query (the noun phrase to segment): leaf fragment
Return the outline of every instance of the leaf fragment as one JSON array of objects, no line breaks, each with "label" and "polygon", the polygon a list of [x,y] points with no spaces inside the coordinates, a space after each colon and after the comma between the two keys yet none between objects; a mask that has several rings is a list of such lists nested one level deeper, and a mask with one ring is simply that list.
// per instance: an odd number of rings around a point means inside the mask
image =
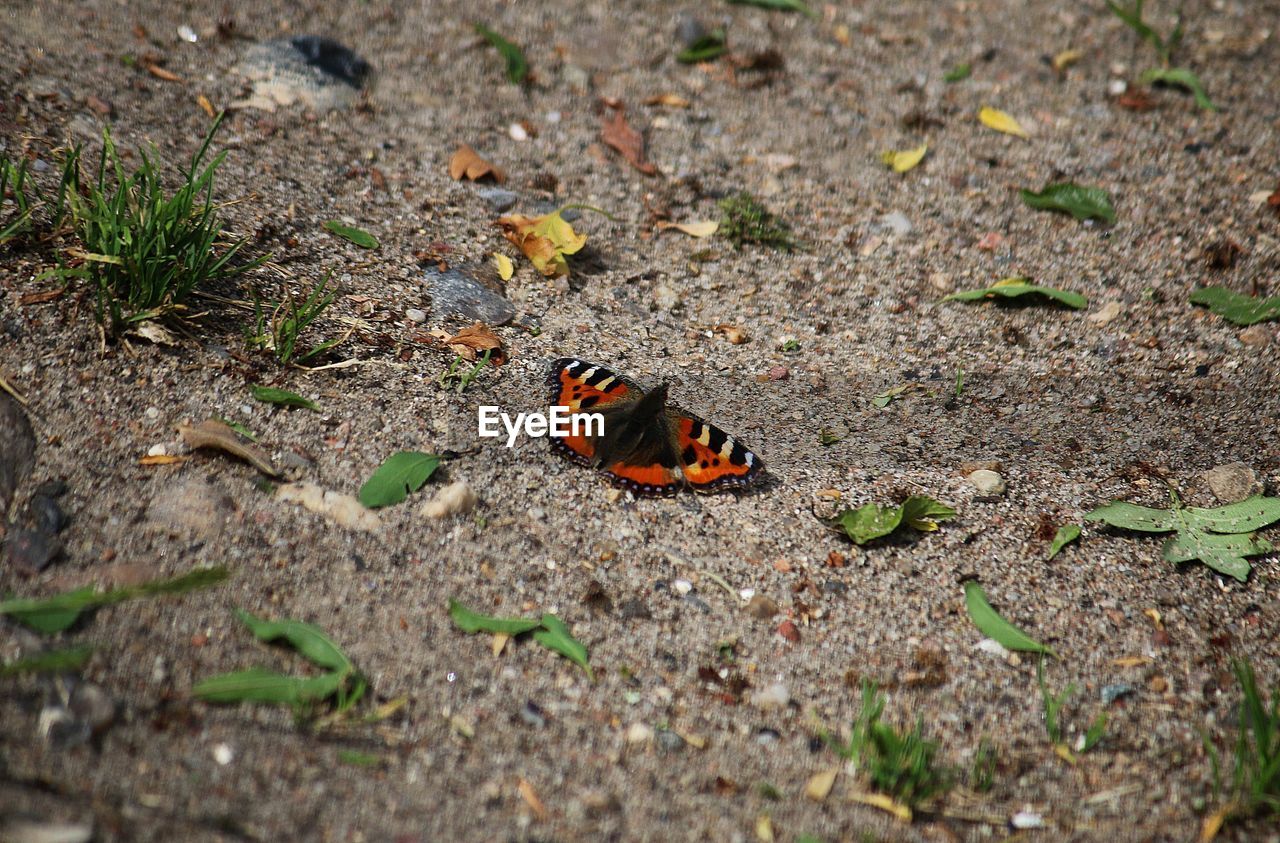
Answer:
[{"label": "leaf fragment", "polygon": [[409,494],[421,488],[440,464],[442,457],[414,451],[400,451],[388,457],[361,487],[358,496],[359,502],[365,507],[374,508],[392,505],[403,501]]},{"label": "leaf fragment", "polygon": [[510,258],[503,254],[499,253],[495,253],[493,258],[496,269],[501,280],[508,281],[514,276],[514,266]]},{"label": "leaf fragment", "polygon": [[455,625],[465,633],[472,634],[481,632],[514,636],[539,628],[542,624],[538,618],[503,618],[483,615],[472,610],[455,599],[449,599],[448,613]]},{"label": "leaf fragment", "polygon": [[1087,298],[1081,294],[1030,283],[1030,279],[1023,277],[1008,277],[987,288],[956,292],[941,299],[940,302],[955,301],[969,302],[995,298],[1016,298],[1027,295],[1040,295],[1074,309],[1080,309],[1087,306]]},{"label": "leaf fragment", "polygon": [[891,150],[881,153],[881,160],[895,172],[900,174],[908,172],[920,163],[926,155],[928,147],[926,143],[912,149],[898,151]]},{"label": "leaf fragment", "polygon": [[1083,51],[1076,49],[1065,49],[1055,54],[1052,58],[1051,65],[1056,72],[1061,73],[1071,66],[1077,63],[1083,56]]},{"label": "leaf fragment", "polygon": [[337,220],[330,220],[323,223],[323,228],[339,236],[360,247],[368,249],[377,249],[380,243],[374,236],[359,228],[346,225]]},{"label": "leaf fragment", "polygon": [[1016,136],[1025,139],[1030,139],[1030,136],[1015,118],[1003,111],[990,107],[985,106],[979,110],[978,119],[986,126],[999,132]]},{"label": "leaf fragment", "polygon": [[1267,298],[1256,298],[1238,293],[1221,286],[1211,286],[1195,290],[1190,297],[1190,303],[1206,306],[1215,314],[1238,326],[1246,326],[1265,321],[1280,319],[1280,295]]},{"label": "leaf fragment", "polygon": [[461,143],[449,161],[448,170],[450,177],[456,180],[467,179],[473,181],[489,178],[498,183],[506,182],[506,175],[504,171],[483,158],[469,145],[465,143]]},{"label": "leaf fragment", "polygon": [[671,108],[685,109],[690,107],[691,103],[688,99],[671,92],[665,92],[647,98],[642,102],[646,105],[653,106],[661,106]]},{"label": "leaf fragment", "polygon": [[1019,192],[1025,204],[1035,209],[1068,213],[1078,220],[1097,218],[1109,223],[1115,223],[1116,213],[1109,193],[1101,188],[1078,185],[1072,182],[1046,185],[1039,193],[1024,189]]},{"label": "leaf fragment", "polygon": [[0,666],[0,677],[39,673],[60,673],[78,671],[87,661],[93,653],[93,646],[82,645],[36,653]]},{"label": "leaf fragment", "polygon": [[1047,560],[1052,560],[1068,544],[1077,540],[1081,534],[1081,527],[1077,524],[1067,524],[1060,527],[1057,531],[1050,546]]},{"label": "leaf fragment", "polygon": [[497,50],[504,60],[506,76],[512,84],[522,84],[527,78],[529,74],[529,68],[528,63],[520,47],[481,23],[475,23],[475,31]]},{"label": "leaf fragment", "polygon": [[317,626],[301,621],[287,619],[274,621],[262,620],[245,610],[236,610],[235,615],[258,640],[268,643],[281,639],[285,640],[303,656],[321,668],[344,673],[354,670],[353,664],[341,649]]},{"label": "leaf fragment", "polygon": [[1175,68],[1152,68],[1141,75],[1140,81],[1145,84],[1154,82],[1183,88],[1192,94],[1196,104],[1201,110],[1215,111],[1219,110],[1215,103],[1211,100],[1198,76],[1188,68],[1179,67]]},{"label": "leaf fragment", "polygon": [[644,135],[628,124],[625,114],[625,106],[619,103],[608,108],[602,124],[601,137],[604,143],[618,152],[637,170],[647,175],[653,175],[658,172],[657,168],[646,159]]},{"label": "leaf fragment", "polygon": [[728,50],[726,31],[723,27],[718,27],[696,39],[676,55],[677,61],[684,64],[694,64],[711,61],[725,54]]},{"label": "leaf fragment", "polygon": [[566,256],[578,253],[585,245],[588,237],[576,233],[572,227],[561,215],[563,208],[539,217],[530,217],[520,214],[514,214],[501,217],[497,222],[506,238],[520,249],[543,275],[549,277],[567,276],[569,272]]},{"label": "leaf fragment", "polygon": [[713,235],[719,230],[720,222],[714,221],[695,221],[680,223],[665,221],[658,221],[655,226],[660,230],[676,230],[696,238],[703,238]]},{"label": "leaf fragment", "polygon": [[971,74],[971,66],[968,62],[957,64],[943,74],[943,81],[949,84],[953,84],[967,79]]},{"label": "leaf fragment", "polygon": [[542,629],[534,631],[533,636],[535,641],[556,652],[583,668],[590,680],[594,681],[594,675],[589,663],[588,650],[582,643],[573,637],[567,625],[553,614],[544,614],[541,619]]},{"label": "leaf fragment", "polygon": [[1056,658],[1057,654],[1051,648],[1036,641],[1008,621],[992,608],[981,585],[977,581],[971,580],[964,583],[966,606],[971,619],[978,630],[1007,649],[1028,652],[1042,653]]},{"label": "leaf fragment", "polygon": [[91,609],[140,597],[182,593],[219,584],[230,576],[226,567],[199,568],[180,576],[99,592],[91,585],[47,598],[15,598],[0,602],[0,615],[6,614],[40,632],[47,634],[63,631],[73,625],[82,613]]},{"label": "leaf fragment", "polygon": [[256,400],[280,406],[293,407],[319,411],[319,406],[314,402],[296,393],[282,389],[257,385],[253,385],[251,389],[251,394]]},{"label": "leaf fragment", "polygon": [[486,352],[490,352],[490,357],[498,366],[503,362],[504,356],[501,338],[496,335],[490,327],[480,322],[476,322],[471,326],[464,328],[444,340],[445,344],[456,353],[469,361],[474,361]]},{"label": "leaf fragment", "polygon": [[836,517],[834,524],[845,531],[846,535],[857,544],[861,545],[890,534],[904,525],[923,532],[935,531],[938,527],[938,523],[952,519],[956,514],[954,509],[927,496],[911,496],[898,506],[884,506],[874,503],[868,503],[857,509],[846,510]]},{"label": "leaf fragment", "polygon": [[799,12],[810,18],[817,18],[816,13],[805,3],[801,0],[727,0],[732,5],[742,5],[751,6],[768,10],[790,12]]},{"label": "leaf fragment", "polygon": [[246,461],[265,474],[272,477],[280,477],[280,472],[274,467],[266,453],[256,446],[242,441],[234,430],[226,424],[211,419],[194,426],[179,426],[178,433],[189,448],[213,448],[229,453]]}]

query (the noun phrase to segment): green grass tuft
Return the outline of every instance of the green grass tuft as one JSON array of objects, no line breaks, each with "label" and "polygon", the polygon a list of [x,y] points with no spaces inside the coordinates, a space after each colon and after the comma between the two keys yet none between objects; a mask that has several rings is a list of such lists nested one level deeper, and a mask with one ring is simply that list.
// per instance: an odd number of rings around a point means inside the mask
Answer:
[{"label": "green grass tuft", "polygon": [[286,291],[286,299],[274,307],[269,317],[261,301],[255,299],[255,327],[249,338],[249,345],[254,348],[271,350],[281,365],[287,366],[295,362],[301,363],[324,352],[341,342],[342,338],[326,340],[304,351],[297,345],[301,336],[337,298],[337,286],[329,287],[331,273],[319,284],[314,286],[301,303]]},{"label": "green grass tuft", "polygon": [[71,188],[66,195],[72,225],[84,248],[72,253],[78,264],[53,271],[55,276],[86,278],[96,290],[98,319],[109,322],[110,331],[117,333],[136,323],[177,312],[192,292],[216,280],[236,275],[262,263],[266,256],[234,267],[231,262],[246,240],[238,240],[218,253],[223,226],[212,200],[214,173],[225,158],[225,150],[205,163],[209,147],[223,117],[218,116],[186,170],[181,173],[181,185],[170,195],[165,191],[158,166],[144,151],[139,168],[128,175],[108,129],[103,130],[103,147],[95,180],[82,184],[78,169],[79,148],[70,153]]},{"label": "green grass tuft", "polygon": [[741,192],[736,195],[723,199],[718,203],[721,210],[720,233],[740,249],[746,244],[756,244],[784,251],[793,251],[797,246],[788,225],[773,214],[757,199],[747,192]]},{"label": "green grass tuft", "polygon": [[911,730],[901,733],[891,726],[879,721],[884,707],[884,697],[878,693],[874,683],[863,681],[861,711],[852,726],[847,744],[840,744],[827,735],[827,741],[838,755],[853,762],[866,773],[873,787],[911,808],[947,792],[952,784],[952,772],[938,766],[935,760],[940,743],[922,738],[923,718],[919,718]]},{"label": "green grass tuft", "polygon": [[[1259,689],[1252,665],[1248,659],[1233,659],[1232,667],[1241,688],[1242,696],[1228,801],[1214,815],[1220,823],[1270,815],[1280,815],[1280,686],[1273,688],[1269,694]],[[1222,791],[1222,773],[1217,751],[1205,736],[1205,746],[1211,760],[1216,794]]]}]

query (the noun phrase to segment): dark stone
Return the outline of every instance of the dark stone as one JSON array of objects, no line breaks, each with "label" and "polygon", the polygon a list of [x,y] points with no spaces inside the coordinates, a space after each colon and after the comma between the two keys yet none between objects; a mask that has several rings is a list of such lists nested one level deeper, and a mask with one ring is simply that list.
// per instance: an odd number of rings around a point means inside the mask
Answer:
[{"label": "dark stone", "polygon": [[655,740],[659,749],[667,753],[676,753],[682,751],[685,747],[685,743],[684,739],[674,732],[666,729],[660,729],[656,731]]},{"label": "dark stone", "polygon": [[41,532],[48,534],[55,534],[60,532],[67,526],[68,518],[55,499],[46,495],[36,494],[29,501],[28,508],[36,529]]},{"label": "dark stone", "polygon": [[624,619],[637,619],[648,620],[652,618],[651,612],[645,603],[641,600],[637,598],[630,598],[622,602],[619,612],[620,616]]},{"label": "dark stone", "polygon": [[491,326],[506,324],[514,318],[516,311],[511,302],[487,288],[468,275],[457,269],[450,269],[443,272],[428,269],[424,275],[428,293],[432,300],[432,315],[437,321],[444,317],[459,317],[469,321],[479,321]]},{"label": "dark stone", "polygon": [[488,206],[493,213],[503,213],[514,207],[519,198],[518,194],[512,191],[497,187],[485,187],[477,190],[477,194]]},{"label": "dark stone", "polygon": [[50,565],[62,552],[61,544],[53,535],[36,530],[19,529],[11,531],[4,541],[4,555],[8,563],[28,573],[38,573]]},{"label": "dark stone", "polygon": [[16,399],[4,392],[0,392],[0,519],[6,514],[17,488],[34,467],[36,443],[34,432],[25,412]]},{"label": "dark stone", "polygon": [[356,53],[335,40],[320,36],[304,35],[291,38],[290,43],[302,56],[308,64],[336,78],[356,89],[361,87],[371,71],[371,65]]},{"label": "dark stone", "polygon": [[540,729],[546,726],[546,715],[543,709],[531,700],[524,703],[519,712],[520,720],[530,726]]}]

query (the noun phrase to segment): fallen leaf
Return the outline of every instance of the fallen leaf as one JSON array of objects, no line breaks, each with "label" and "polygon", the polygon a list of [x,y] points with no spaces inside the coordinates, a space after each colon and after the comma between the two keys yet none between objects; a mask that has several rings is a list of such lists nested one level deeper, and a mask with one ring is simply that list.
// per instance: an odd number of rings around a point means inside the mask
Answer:
[{"label": "fallen leaf", "polygon": [[627,123],[625,116],[625,107],[620,104],[616,107],[611,107],[603,122],[601,137],[604,143],[618,152],[637,170],[647,175],[653,175],[658,172],[656,167],[645,159],[645,145],[643,135]]},{"label": "fallen leaf", "polygon": [[346,225],[336,220],[331,220],[323,223],[323,228],[363,248],[374,249],[378,247],[379,243],[375,237],[362,229]]},{"label": "fallen leaf", "polygon": [[981,122],[988,127],[1000,132],[1016,136],[1025,139],[1030,139],[1029,135],[1016,119],[1005,112],[989,107],[983,107],[980,111],[978,117]]},{"label": "fallen leaf", "polygon": [[696,238],[708,237],[716,233],[719,228],[719,221],[699,221],[683,223],[677,223],[666,221],[658,221],[656,225],[659,230],[677,230]]},{"label": "fallen leaf", "polygon": [[1034,284],[1028,278],[1015,276],[1003,279],[987,288],[953,293],[939,300],[940,302],[953,301],[976,301],[1000,297],[1005,298],[1017,298],[1028,295],[1041,295],[1074,309],[1081,309],[1087,306],[1087,298],[1082,294]]},{"label": "fallen leaf", "polygon": [[489,327],[477,321],[472,326],[462,329],[455,334],[445,339],[445,343],[455,352],[469,361],[475,361],[486,351],[494,352],[490,358],[496,365],[500,365],[503,356],[502,341]]},{"label": "fallen leaf", "polygon": [[169,347],[178,346],[178,339],[171,331],[154,321],[149,320],[138,324],[128,332],[128,336],[135,336],[146,340],[154,344]]},{"label": "fallen leaf", "polygon": [[506,182],[506,175],[503,170],[495,166],[483,158],[469,144],[461,143],[451,158],[448,167],[449,176],[455,180],[465,179],[476,181],[488,177],[499,183]]},{"label": "fallen leaf", "polygon": [[514,84],[520,84],[524,82],[529,74],[528,62],[519,46],[482,24],[477,23],[474,30],[493,46],[500,53],[506,64],[506,74],[509,81]]},{"label": "fallen leaf", "polygon": [[39,303],[44,303],[55,300],[63,296],[69,287],[62,287],[57,289],[27,293],[19,297],[18,302],[19,306],[22,306]]},{"label": "fallen leaf", "polygon": [[1076,49],[1068,49],[1060,52],[1053,56],[1051,63],[1054,70],[1061,73],[1071,66],[1079,61],[1083,56],[1083,52]]},{"label": "fallen leaf", "polygon": [[251,394],[256,400],[280,406],[293,407],[319,411],[318,405],[309,399],[288,390],[258,385],[252,385]]},{"label": "fallen leaf", "polygon": [[1153,110],[1157,107],[1157,102],[1150,96],[1145,88],[1130,86],[1116,100],[1117,104],[1127,109],[1142,112]]},{"label": "fallen leaf", "polygon": [[569,270],[565,256],[574,254],[581,250],[587,241],[586,236],[577,234],[569,223],[562,218],[560,210],[538,217],[515,214],[502,217],[497,221],[507,239],[518,247],[541,273],[547,277],[568,276]]},{"label": "fallen leaf", "polygon": [[538,796],[532,785],[525,778],[520,778],[518,784],[517,789],[521,796],[530,807],[538,821],[545,821],[547,818],[547,811],[543,803]]},{"label": "fallen leaf", "polygon": [[748,334],[740,328],[730,325],[717,325],[713,328],[713,332],[723,335],[730,344],[739,345],[747,343],[750,338]]},{"label": "fallen leaf", "polygon": [[239,437],[228,425],[212,420],[207,420],[195,426],[179,426],[178,431],[184,442],[193,449],[207,447],[219,449],[245,460],[269,476],[276,477],[281,475],[263,451],[255,446],[240,441]]},{"label": "fallen leaf", "polygon": [[1179,87],[1191,92],[1198,107],[1204,110],[1215,111],[1219,110],[1209,97],[1197,75],[1188,68],[1154,68],[1145,72],[1140,78],[1141,83],[1148,84],[1154,82]]},{"label": "fallen leaf", "polygon": [[155,455],[145,455],[139,459],[139,465],[146,466],[150,466],[174,464],[186,461],[188,457],[182,455],[160,454]]},{"label": "fallen leaf", "polygon": [[643,101],[645,105],[656,105],[673,108],[686,108],[690,107],[690,101],[676,94],[668,92],[652,96]]},{"label": "fallen leaf", "polygon": [[363,506],[371,509],[392,505],[403,501],[409,493],[419,490],[436,470],[441,461],[440,456],[413,451],[400,451],[385,459],[359,490],[359,501]]},{"label": "fallen leaf", "polygon": [[514,266],[510,258],[503,254],[495,253],[493,257],[496,268],[499,276],[504,282],[509,280],[513,277],[514,271]]},{"label": "fallen leaf", "polygon": [[927,151],[927,144],[923,144],[916,148],[899,151],[886,151],[881,154],[881,160],[896,173],[906,173],[918,165],[925,156]]},{"label": "fallen leaf", "polygon": [[755,825],[755,832],[757,840],[761,843],[775,843],[775,836],[770,816],[767,814],[761,814],[756,818]]},{"label": "fallen leaf", "polygon": [[1101,188],[1078,185],[1072,182],[1048,184],[1038,193],[1024,189],[1019,192],[1023,200],[1031,208],[1069,213],[1077,220],[1096,218],[1112,224],[1117,218],[1109,193]]},{"label": "fallen leaf", "polygon": [[1078,539],[1081,533],[1081,527],[1077,524],[1066,524],[1059,528],[1056,533],[1050,546],[1047,559],[1051,560],[1068,544]]},{"label": "fallen leaf", "polygon": [[971,75],[971,65],[968,63],[960,63],[944,73],[943,78],[944,82],[951,84],[962,81]]},{"label": "fallen leaf", "polygon": [[1268,320],[1280,319],[1280,295],[1267,298],[1256,298],[1238,293],[1221,286],[1210,286],[1195,290],[1190,297],[1190,303],[1206,306],[1215,314],[1221,316],[1237,326],[1247,326]]},{"label": "fallen leaf", "polygon": [[816,773],[810,777],[805,787],[805,796],[811,800],[817,802],[823,802],[831,792],[838,773],[838,768],[833,768]]},{"label": "fallen leaf", "polygon": [[1036,641],[1004,618],[989,604],[984,590],[977,581],[971,580],[964,583],[964,590],[967,610],[971,619],[980,632],[1006,649],[1045,654],[1056,658],[1057,654],[1049,647]]},{"label": "fallen leaf", "polygon": [[912,818],[912,813],[909,807],[898,802],[886,794],[876,793],[865,793],[851,792],[848,798],[853,801],[872,806],[892,814],[903,822],[910,822]]},{"label": "fallen leaf", "polygon": [[179,82],[183,80],[178,75],[159,66],[156,59],[147,57],[143,57],[140,62],[151,75],[164,81]]},{"label": "fallen leaf", "polygon": [[729,0],[730,5],[746,5],[774,11],[799,12],[811,18],[816,18],[817,16],[808,5],[801,0]]},{"label": "fallen leaf", "polygon": [[216,112],[208,98],[202,94],[197,96],[196,101],[198,106],[206,113],[208,117],[213,118],[216,116]]}]

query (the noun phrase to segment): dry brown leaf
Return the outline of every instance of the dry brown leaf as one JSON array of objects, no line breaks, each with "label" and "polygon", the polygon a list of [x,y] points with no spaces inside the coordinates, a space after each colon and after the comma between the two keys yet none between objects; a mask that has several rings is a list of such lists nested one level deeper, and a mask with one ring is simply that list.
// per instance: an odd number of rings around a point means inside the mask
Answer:
[{"label": "dry brown leaf", "polygon": [[1153,110],[1157,107],[1156,101],[1150,97],[1146,89],[1137,87],[1130,87],[1116,99],[1117,104],[1126,109],[1142,112]]},{"label": "dry brown leaf", "polygon": [[245,460],[269,476],[277,477],[281,474],[272,464],[264,452],[255,446],[242,442],[234,430],[227,425],[210,419],[193,427],[179,426],[178,431],[185,443],[193,449],[208,447],[221,450]]},{"label": "dry brown leaf", "polygon": [[688,108],[690,105],[690,100],[673,93],[668,92],[652,96],[643,101],[645,105],[655,105],[673,108]]},{"label": "dry brown leaf", "polygon": [[55,300],[63,296],[68,288],[64,287],[57,289],[23,294],[18,300],[18,304],[22,306],[31,304],[42,303]]},{"label": "dry brown leaf", "polygon": [[204,95],[202,94],[197,96],[196,101],[200,108],[211,118],[215,117],[216,113],[209,99]]},{"label": "dry brown leaf", "polygon": [[471,326],[463,329],[443,341],[451,350],[470,361],[475,361],[487,351],[491,352],[490,359],[495,365],[500,365],[504,360],[501,338],[496,335],[489,326],[477,321]]},{"label": "dry brown leaf", "polygon": [[644,136],[627,123],[625,116],[625,106],[619,101],[616,106],[611,106],[602,126],[601,137],[604,143],[618,152],[637,170],[647,175],[653,175],[658,172],[656,167],[646,160]]},{"label": "dry brown leaf", "polygon": [[159,65],[159,60],[153,56],[143,56],[140,61],[144,68],[153,76],[165,81],[178,82],[182,81],[178,75],[164,68]]},{"label": "dry brown leaf", "polygon": [[727,341],[731,344],[736,345],[744,344],[748,342],[750,338],[748,334],[740,328],[732,325],[724,324],[720,324],[713,327],[713,332],[722,334]]},{"label": "dry brown leaf", "polygon": [[450,160],[448,167],[450,177],[456,180],[460,180],[465,177],[473,182],[488,177],[499,183],[505,182],[506,178],[505,172],[481,157],[472,147],[463,142],[458,148]]},{"label": "dry brown leaf", "polygon": [[667,230],[674,229],[696,238],[701,238],[709,236],[715,233],[719,227],[719,221],[696,221],[684,223],[676,223],[663,220],[659,220],[655,225],[660,230]]},{"label": "dry brown leaf", "polygon": [[541,822],[547,820],[547,811],[545,805],[538,796],[532,785],[525,778],[520,778],[517,787],[519,793],[532,810],[537,820]]},{"label": "dry brown leaf", "polygon": [[179,463],[187,460],[188,457],[181,455],[161,454],[149,455],[142,456],[139,460],[139,465],[147,466],[166,465]]}]

